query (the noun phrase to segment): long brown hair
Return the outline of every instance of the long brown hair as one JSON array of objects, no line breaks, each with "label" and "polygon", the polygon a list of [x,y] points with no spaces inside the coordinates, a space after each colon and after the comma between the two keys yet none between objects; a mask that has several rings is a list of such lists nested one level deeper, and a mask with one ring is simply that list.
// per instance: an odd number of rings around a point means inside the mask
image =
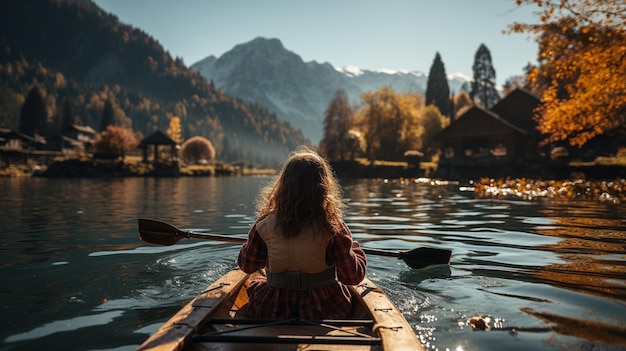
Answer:
[{"label": "long brown hair", "polygon": [[295,237],[304,226],[310,225],[317,231],[325,229],[335,233],[341,231],[342,211],[344,207],[341,190],[328,162],[311,149],[302,147],[291,154],[283,166],[280,172],[269,185],[262,190],[257,202],[257,213],[260,218],[273,212],[277,218],[277,227],[281,228],[286,237]]}]

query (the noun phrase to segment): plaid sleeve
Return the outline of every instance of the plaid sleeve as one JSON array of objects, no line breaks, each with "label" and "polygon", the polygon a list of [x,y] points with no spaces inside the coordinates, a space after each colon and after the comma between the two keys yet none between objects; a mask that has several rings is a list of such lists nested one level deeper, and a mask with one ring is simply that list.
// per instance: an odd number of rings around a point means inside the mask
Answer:
[{"label": "plaid sleeve", "polygon": [[256,229],[256,222],[250,230],[248,234],[248,238],[241,248],[238,257],[238,264],[241,270],[250,274],[266,266],[267,260],[267,246],[260,236]]},{"label": "plaid sleeve", "polygon": [[348,227],[343,222],[341,232],[334,235],[331,240],[327,253],[327,262],[334,263],[337,269],[338,280],[347,285],[355,285],[361,282],[365,276],[367,264],[367,259],[365,254],[358,243],[352,239],[352,235]]}]

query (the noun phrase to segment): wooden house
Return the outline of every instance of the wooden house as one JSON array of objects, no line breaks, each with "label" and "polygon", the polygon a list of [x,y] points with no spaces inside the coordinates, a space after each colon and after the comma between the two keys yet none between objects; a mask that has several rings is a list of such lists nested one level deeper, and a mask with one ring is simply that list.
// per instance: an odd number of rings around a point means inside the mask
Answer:
[{"label": "wooden house", "polygon": [[437,135],[435,139],[441,151],[438,168],[438,174],[445,176],[463,174],[475,176],[481,173],[494,174],[501,172],[513,173],[536,163],[543,157],[539,146],[541,137],[536,128],[536,123],[533,118],[533,111],[540,103],[540,99],[521,89],[516,89],[491,108],[487,110],[476,106],[471,107]]},{"label": "wooden house", "polygon": [[62,130],[61,134],[65,137],[76,140],[83,143],[91,143],[97,134],[95,130],[88,126],[72,125]]},{"label": "wooden house", "polygon": [[10,129],[0,128],[0,167],[4,167],[10,164],[22,163],[27,164],[29,159],[32,155],[45,147],[46,141],[42,136],[30,136]]},{"label": "wooden house", "polygon": [[37,150],[41,149],[46,144],[46,140],[40,136],[30,136],[10,129],[0,128],[0,148],[4,150],[20,151]]},{"label": "wooden house", "polygon": [[94,129],[88,126],[72,125],[62,130],[61,134],[49,139],[48,144],[49,144],[48,149],[61,152],[64,154],[68,154],[90,150],[97,133]]}]

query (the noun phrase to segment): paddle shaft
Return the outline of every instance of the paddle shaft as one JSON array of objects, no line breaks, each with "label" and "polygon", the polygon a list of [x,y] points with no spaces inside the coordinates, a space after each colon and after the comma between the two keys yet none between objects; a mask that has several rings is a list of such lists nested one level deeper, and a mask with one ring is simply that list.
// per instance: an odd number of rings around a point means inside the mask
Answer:
[{"label": "paddle shaft", "polygon": [[[192,238],[225,242],[235,243],[242,244],[246,242],[246,239],[229,236],[218,234],[200,233],[192,231],[184,231],[180,230],[176,235],[181,237],[179,238]],[[381,250],[365,248],[362,247],[363,251],[368,254],[391,257],[399,257],[399,253],[397,252]],[[157,235],[162,233],[160,232],[152,232],[148,230],[143,230],[141,234],[152,235]]]},{"label": "paddle shaft", "polygon": [[[176,244],[180,240],[184,238],[193,238],[243,244],[247,239],[217,234],[201,233],[190,231],[183,231],[167,223],[155,220],[145,219],[138,219],[139,233],[142,240],[149,243],[167,246]],[[401,258],[410,268],[419,269],[432,265],[441,264],[448,264],[451,256],[451,250],[428,247],[421,247],[406,251],[395,251],[365,248],[361,247],[366,254],[382,256]]]}]

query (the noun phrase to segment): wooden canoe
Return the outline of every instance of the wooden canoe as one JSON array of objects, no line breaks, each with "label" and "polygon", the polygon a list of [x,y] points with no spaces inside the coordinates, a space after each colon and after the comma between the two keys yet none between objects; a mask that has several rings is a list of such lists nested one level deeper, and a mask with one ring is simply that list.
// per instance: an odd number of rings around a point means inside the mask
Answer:
[{"label": "wooden canoe", "polygon": [[348,350],[352,351],[365,350],[424,350],[415,333],[402,314],[381,289],[366,278],[357,286],[350,287],[353,297],[353,314],[352,319],[311,321],[297,320],[267,320],[249,319],[242,315],[248,301],[247,288],[250,279],[264,272],[259,272],[249,275],[236,268],[222,277],[180,310],[140,346],[137,350],[256,350]]}]

